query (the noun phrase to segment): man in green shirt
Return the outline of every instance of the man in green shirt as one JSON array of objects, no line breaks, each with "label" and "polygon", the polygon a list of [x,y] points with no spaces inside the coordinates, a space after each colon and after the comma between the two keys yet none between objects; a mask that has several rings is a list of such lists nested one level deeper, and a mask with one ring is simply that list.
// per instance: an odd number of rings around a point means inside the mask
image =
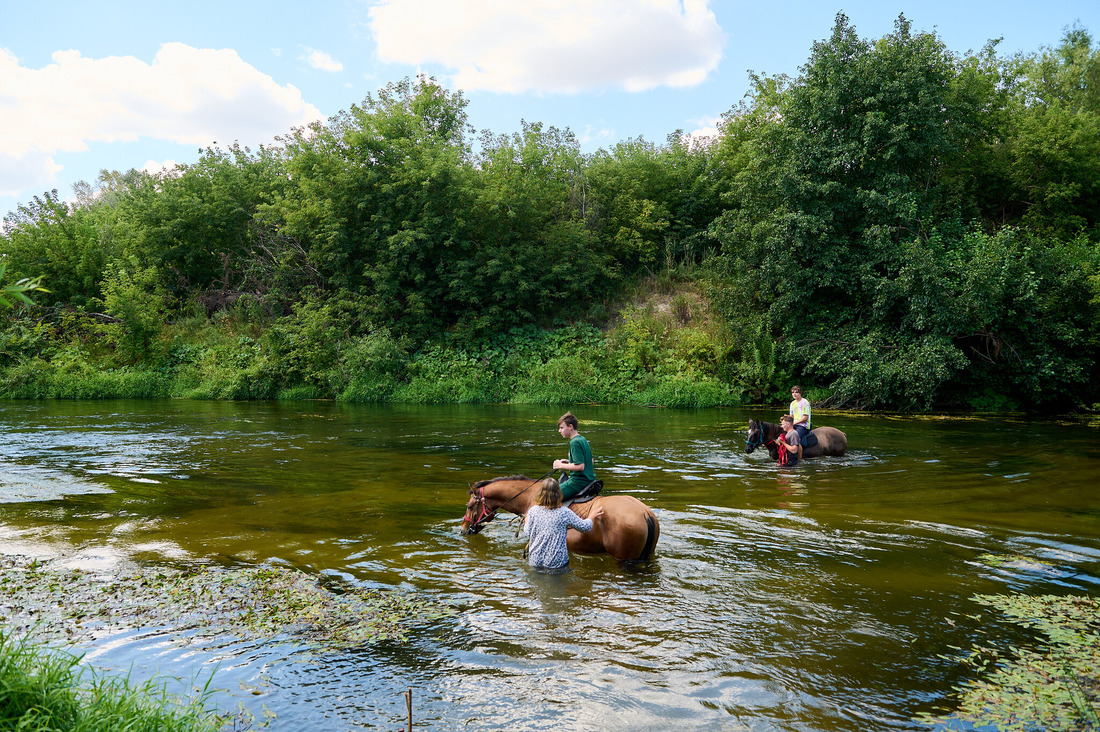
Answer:
[{"label": "man in green shirt", "polygon": [[569,458],[554,460],[553,469],[568,471],[570,476],[560,484],[563,500],[571,498],[595,480],[592,452],[588,440],[578,433],[578,421],[570,411],[558,419],[558,432],[569,441]]}]

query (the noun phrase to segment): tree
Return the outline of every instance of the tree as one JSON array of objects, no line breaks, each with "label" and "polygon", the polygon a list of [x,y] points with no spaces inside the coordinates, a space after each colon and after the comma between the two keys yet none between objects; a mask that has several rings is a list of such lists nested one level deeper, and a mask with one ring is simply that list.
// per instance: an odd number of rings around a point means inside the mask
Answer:
[{"label": "tree", "polygon": [[51,283],[46,302],[64,303],[80,307],[88,304],[99,295],[99,286],[109,254],[109,246],[96,227],[93,214],[87,209],[71,206],[61,200],[57,191],[53,190],[19,207],[4,220],[5,232],[0,240],[0,251],[6,258],[5,267],[17,276],[34,277]]},{"label": "tree", "polygon": [[256,152],[235,143],[226,149],[206,148],[196,163],[156,176],[146,176],[119,202],[128,234],[121,256],[139,258],[142,267],[155,267],[169,292],[179,299],[207,290],[234,291],[239,273],[253,250],[254,218],[261,206],[272,203],[288,181],[279,150],[262,147]]},{"label": "tree", "polygon": [[[913,33],[905,16],[899,16],[893,33],[875,42],[861,39],[843,14],[838,14],[831,38],[815,44],[810,59],[795,80],[757,78],[752,106],[734,117],[745,121],[727,126],[724,135],[741,134],[737,144],[726,144],[746,161],[734,180],[735,205],[713,228],[722,244],[725,266],[742,297],[776,326],[782,359],[796,371],[837,386],[838,398],[850,404],[927,407],[965,364],[950,334],[905,327],[911,295],[897,280],[908,261],[922,256],[940,229],[964,232],[968,226],[954,218],[962,206],[953,171],[972,145],[983,142],[990,130],[983,111],[998,106],[997,85],[979,77],[988,66],[959,59],[932,33]],[[959,83],[965,69],[968,83]]]}]

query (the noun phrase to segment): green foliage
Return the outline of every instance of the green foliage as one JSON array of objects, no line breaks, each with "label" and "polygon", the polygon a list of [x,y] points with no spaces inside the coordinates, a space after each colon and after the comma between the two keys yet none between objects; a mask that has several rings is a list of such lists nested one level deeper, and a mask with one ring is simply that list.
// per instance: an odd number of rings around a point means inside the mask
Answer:
[{"label": "green foliage", "polygon": [[[13,283],[3,284],[0,288],[0,307],[7,309],[13,308],[13,301],[31,306],[33,303],[27,293],[39,291],[49,293],[41,284],[41,277],[36,278],[23,278]],[[4,282],[8,264],[0,261],[0,285]]]},{"label": "green foliage", "polygon": [[109,336],[116,344],[120,354],[126,362],[137,362],[151,356],[153,341],[160,333],[163,326],[165,310],[164,295],[156,269],[141,267],[136,260],[130,259],[129,266],[119,263],[103,282],[103,304],[106,312],[118,321],[106,327]]},{"label": "green foliage", "polygon": [[89,304],[98,294],[109,252],[109,243],[88,209],[73,208],[61,201],[55,189],[19,207],[5,218],[0,231],[0,254],[4,259],[3,266],[20,279],[11,294],[29,291],[25,286],[47,281],[51,290],[33,286],[47,295],[42,301],[48,303],[65,303],[77,306]]},{"label": "green foliage", "polygon": [[677,408],[705,408],[739,403],[741,394],[727,384],[710,377],[689,376],[682,374],[672,374],[657,378],[626,400],[630,403]]},{"label": "green foliage", "polygon": [[[1002,649],[994,639],[973,649],[963,662],[981,673],[981,677],[966,682],[959,687],[958,708],[949,719],[965,721],[980,727],[990,725],[1005,732],[1036,730],[1098,730],[1100,725],[1100,604],[1094,598],[1049,596],[1029,597],[1018,596],[978,596],[973,599],[980,604],[998,610],[1016,624],[1039,631],[1044,639],[1039,649],[1018,648]],[[919,717],[920,721],[933,725],[946,724],[948,719],[926,714]]]},{"label": "green foliage", "polygon": [[392,337],[388,330],[383,329],[351,340],[342,348],[340,364],[346,385],[338,397],[342,400],[352,402],[389,402],[402,379],[407,378],[405,373],[409,358],[407,342]]},{"label": "green foliage", "polygon": [[119,200],[121,254],[137,258],[142,265],[156,268],[161,274],[170,293],[182,300],[190,293],[235,291],[240,285],[240,270],[252,254],[254,225],[253,220],[260,207],[271,202],[287,183],[287,174],[278,151],[262,148],[256,153],[234,144],[225,149],[207,148],[196,163],[158,176],[145,176]]},{"label": "green foliage", "polygon": [[641,138],[631,139],[594,154],[586,167],[586,184],[590,188],[588,214],[599,231],[602,250],[610,254],[615,267],[624,275],[631,275],[659,264],[695,263],[701,259],[710,245],[705,229],[721,210],[721,192],[725,186],[715,151],[709,144],[692,142],[677,131],[669,136],[666,145],[658,146]]},{"label": "green foliage", "polygon": [[[988,404],[991,394],[1009,395],[1032,406],[1066,405],[1094,369],[1096,352],[1087,348],[1088,321],[1098,313],[1080,294],[1087,291],[1082,272],[1094,271],[1084,243],[1032,236],[1005,227],[991,235],[980,227],[961,225],[952,212],[974,211],[965,166],[996,159],[1010,118],[1022,124],[1037,111],[1009,106],[1016,72],[992,59],[992,47],[964,60],[947,51],[935,34],[913,34],[905,17],[899,17],[894,33],[874,42],[859,38],[845,16],[839,14],[831,38],[818,44],[798,79],[758,79],[754,99],[731,122],[724,154],[741,159],[730,207],[713,228],[724,248],[717,263],[725,274],[732,319],[745,323],[752,312],[764,312],[777,329],[777,365],[830,386],[833,405],[919,410],[946,403]],[[1041,205],[1028,208],[1035,228],[1056,233],[1083,226],[1060,204],[1059,224],[1053,226]],[[1047,190],[1046,201],[1057,195],[1093,211],[1091,187],[1080,185]],[[765,343],[742,340],[743,363],[770,362]],[[1048,147],[1090,161],[1098,159],[1083,143]],[[1022,171],[1045,170],[1050,157],[1022,162]],[[1034,129],[1034,138],[1051,142],[1062,133]]]},{"label": "green foliage", "polygon": [[214,731],[221,728],[223,722],[205,708],[208,690],[195,699],[181,699],[169,694],[163,682],[151,681],[138,685],[82,667],[78,656],[33,646],[25,640],[15,640],[7,632],[0,632],[0,722],[6,728],[32,732],[63,729],[73,732],[139,732]]},{"label": "green foliage", "polygon": [[287,133],[274,148],[207,148],[197,162],[159,175],[103,171],[95,185],[79,184],[73,204],[51,192],[16,210],[0,230],[0,272],[17,280],[0,291],[0,305],[40,289],[35,310],[0,311],[0,377],[9,394],[163,393],[202,398],[337,398],[355,401],[611,401],[692,405],[780,398],[793,380],[826,396],[824,405],[920,410],[942,407],[1061,409],[1100,401],[1100,336],[1092,325],[1100,318],[1100,53],[1084,28],[1069,29],[1059,45],[1029,56],[998,57],[995,42],[964,56],[949,51],[935,33],[915,33],[903,15],[882,39],[866,39],[839,13],[830,36],[815,45],[797,77],[752,75],[753,92],[724,117],[717,141],[697,142],[676,131],[661,145],[633,138],[586,156],[573,132],[524,121],[514,134],[483,132],[474,152],[464,96],[424,77],[393,82],[329,120]]}]

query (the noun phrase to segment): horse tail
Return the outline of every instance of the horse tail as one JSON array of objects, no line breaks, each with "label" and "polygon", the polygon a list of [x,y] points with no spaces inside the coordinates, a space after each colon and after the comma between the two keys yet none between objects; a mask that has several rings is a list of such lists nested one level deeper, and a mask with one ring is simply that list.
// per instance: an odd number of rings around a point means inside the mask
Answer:
[{"label": "horse tail", "polygon": [[638,558],[640,560],[646,560],[650,558],[657,540],[657,530],[656,519],[651,513],[647,513],[645,517],[647,528],[647,535],[646,542]]}]

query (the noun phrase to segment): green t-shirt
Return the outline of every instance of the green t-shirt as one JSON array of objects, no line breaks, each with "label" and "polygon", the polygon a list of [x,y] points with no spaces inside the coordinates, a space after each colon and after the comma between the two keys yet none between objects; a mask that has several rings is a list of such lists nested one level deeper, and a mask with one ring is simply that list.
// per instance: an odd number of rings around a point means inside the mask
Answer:
[{"label": "green t-shirt", "polygon": [[583,464],[584,468],[582,471],[571,473],[570,478],[583,477],[585,484],[595,480],[593,462],[593,458],[590,446],[586,438],[577,433],[570,441],[569,446],[569,459],[572,464]]}]

